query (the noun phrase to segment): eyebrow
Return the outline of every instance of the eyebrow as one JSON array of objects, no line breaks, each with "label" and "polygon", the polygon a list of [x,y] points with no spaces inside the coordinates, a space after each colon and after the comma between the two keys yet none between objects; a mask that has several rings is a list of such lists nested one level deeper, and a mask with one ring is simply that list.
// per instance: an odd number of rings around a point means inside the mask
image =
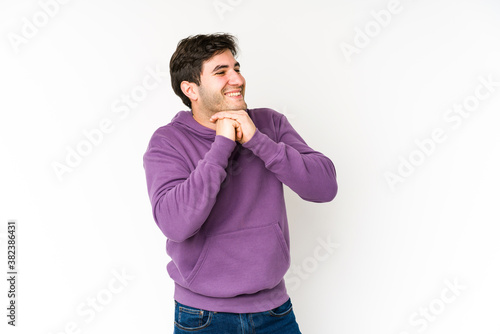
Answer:
[{"label": "eyebrow", "polygon": [[[218,65],[213,69],[212,73],[219,71],[221,69],[225,69],[230,67],[227,65]],[[237,61],[234,65],[234,67],[240,67],[240,63],[238,62]]]}]

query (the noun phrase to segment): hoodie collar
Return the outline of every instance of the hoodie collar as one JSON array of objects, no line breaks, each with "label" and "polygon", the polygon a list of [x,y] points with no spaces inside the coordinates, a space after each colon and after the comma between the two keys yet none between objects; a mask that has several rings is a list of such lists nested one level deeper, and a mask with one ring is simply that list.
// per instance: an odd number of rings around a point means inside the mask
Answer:
[{"label": "hoodie collar", "polygon": [[200,136],[209,139],[215,139],[216,131],[202,125],[195,120],[191,111],[181,111],[176,114],[172,120],[172,123],[176,123],[178,124],[187,130]]}]

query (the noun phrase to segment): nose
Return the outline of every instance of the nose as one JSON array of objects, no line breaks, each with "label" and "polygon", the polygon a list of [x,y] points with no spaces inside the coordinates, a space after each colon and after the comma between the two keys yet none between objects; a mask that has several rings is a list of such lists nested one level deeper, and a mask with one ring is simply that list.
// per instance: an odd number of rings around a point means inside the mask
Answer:
[{"label": "nose", "polygon": [[231,71],[229,79],[229,85],[234,86],[242,86],[245,84],[245,80],[243,76],[239,73],[233,70],[234,71]]}]

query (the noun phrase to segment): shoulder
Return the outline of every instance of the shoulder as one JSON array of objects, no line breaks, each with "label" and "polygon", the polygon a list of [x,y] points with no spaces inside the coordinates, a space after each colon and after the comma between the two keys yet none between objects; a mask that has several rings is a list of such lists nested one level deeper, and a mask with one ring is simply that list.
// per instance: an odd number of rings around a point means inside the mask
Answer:
[{"label": "shoulder", "polygon": [[269,108],[257,108],[253,109],[248,109],[247,111],[250,117],[254,123],[257,127],[262,127],[266,128],[271,127],[277,129],[280,127],[282,120],[285,116],[281,113],[273,109]]},{"label": "shoulder", "polygon": [[156,148],[164,150],[177,150],[176,147],[178,147],[182,141],[183,133],[176,123],[172,122],[163,126],[162,126],[155,130],[150,139],[148,146],[148,150],[151,150],[152,148]]},{"label": "shoulder", "polygon": [[155,143],[170,139],[175,138],[179,130],[175,128],[172,123],[170,123],[160,127],[156,130],[154,132],[151,137],[150,142],[151,143]]},{"label": "shoulder", "polygon": [[254,109],[248,109],[247,111],[250,117],[259,131],[265,134],[274,140],[277,141],[279,137],[280,131],[281,126],[282,128],[282,122],[284,115],[270,108],[256,108]]},{"label": "shoulder", "polygon": [[257,120],[272,120],[279,119],[284,116],[284,115],[273,109],[269,108],[256,108],[252,109],[248,109],[247,111],[250,116],[254,121]]},{"label": "shoulder", "polygon": [[151,142],[166,141],[174,140],[182,136],[183,130],[182,132],[183,123],[186,123],[186,120],[190,118],[191,116],[190,112],[184,111],[178,111],[174,116],[169,123],[158,128],[153,134],[151,138]]}]

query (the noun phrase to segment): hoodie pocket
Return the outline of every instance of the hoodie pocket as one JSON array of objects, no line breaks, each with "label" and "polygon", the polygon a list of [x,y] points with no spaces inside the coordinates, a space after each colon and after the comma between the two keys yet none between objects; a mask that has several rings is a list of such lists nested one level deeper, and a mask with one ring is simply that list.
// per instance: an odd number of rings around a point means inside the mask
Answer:
[{"label": "hoodie pocket", "polygon": [[206,296],[224,298],[232,297],[242,294],[252,294],[262,290],[275,287],[283,278],[290,265],[290,257],[288,248],[278,222],[268,226],[252,228],[218,235],[208,236],[200,256],[192,272],[187,279],[188,287],[192,291]]}]

